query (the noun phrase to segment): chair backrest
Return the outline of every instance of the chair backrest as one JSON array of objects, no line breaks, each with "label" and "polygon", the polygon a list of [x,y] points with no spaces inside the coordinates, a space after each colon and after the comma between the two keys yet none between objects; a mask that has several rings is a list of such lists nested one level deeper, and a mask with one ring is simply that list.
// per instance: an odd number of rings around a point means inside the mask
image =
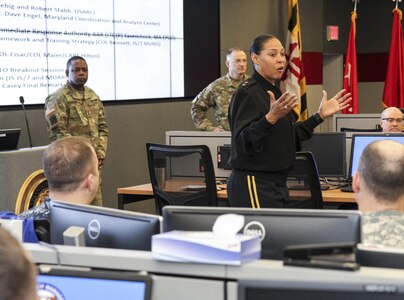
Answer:
[{"label": "chair backrest", "polygon": [[379,124],[377,128],[369,128],[365,129],[361,128],[355,128],[341,127],[340,130],[342,132],[381,132],[382,130]]},{"label": "chair backrest", "polygon": [[15,213],[19,214],[35,206],[40,205],[49,194],[48,183],[43,170],[39,169],[30,174],[24,182],[19,191],[16,202],[15,209]]},{"label": "chair backrest", "polygon": [[289,194],[291,201],[289,207],[294,208],[308,208],[323,209],[323,201],[320,182],[316,163],[313,154],[307,151],[296,152],[296,158],[292,169],[289,173],[287,183],[289,190]]},{"label": "chair backrest", "polygon": [[184,146],[146,143],[150,178],[156,203],[156,212],[161,215],[162,213],[162,208],[166,205],[210,206],[217,206],[217,192],[216,181],[211,154],[209,149],[206,145]]}]

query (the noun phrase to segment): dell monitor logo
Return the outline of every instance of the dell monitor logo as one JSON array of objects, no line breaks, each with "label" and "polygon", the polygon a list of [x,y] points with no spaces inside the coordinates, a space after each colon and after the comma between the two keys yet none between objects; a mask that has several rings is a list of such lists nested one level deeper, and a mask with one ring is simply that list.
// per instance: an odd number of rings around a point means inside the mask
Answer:
[{"label": "dell monitor logo", "polygon": [[243,234],[253,236],[259,236],[261,242],[264,240],[266,232],[265,233],[265,228],[262,223],[255,221],[251,221],[253,222],[250,222],[246,225],[245,226],[243,230]]},{"label": "dell monitor logo", "polygon": [[89,237],[94,240],[98,238],[100,234],[101,228],[100,223],[98,220],[94,219],[89,223],[87,230]]}]

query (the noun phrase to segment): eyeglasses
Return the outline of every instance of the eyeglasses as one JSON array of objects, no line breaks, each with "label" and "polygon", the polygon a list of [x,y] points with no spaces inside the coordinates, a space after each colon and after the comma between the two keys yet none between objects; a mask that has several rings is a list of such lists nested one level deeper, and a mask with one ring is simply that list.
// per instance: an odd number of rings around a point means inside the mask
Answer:
[{"label": "eyeglasses", "polygon": [[382,118],[381,120],[387,121],[389,123],[393,123],[394,121],[398,123],[402,123],[403,121],[403,119],[401,118]]}]

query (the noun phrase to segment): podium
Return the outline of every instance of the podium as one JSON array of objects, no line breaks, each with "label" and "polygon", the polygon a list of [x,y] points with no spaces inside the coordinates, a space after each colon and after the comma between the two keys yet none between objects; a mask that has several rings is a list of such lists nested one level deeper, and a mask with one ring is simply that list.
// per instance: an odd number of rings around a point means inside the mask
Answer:
[{"label": "podium", "polygon": [[20,189],[26,178],[33,172],[43,168],[42,160],[43,154],[47,146],[38,146],[40,147],[26,148],[10,151],[0,151],[0,168],[2,175],[0,178],[0,189],[1,193],[0,198],[0,211],[10,211],[14,212],[17,197]]}]

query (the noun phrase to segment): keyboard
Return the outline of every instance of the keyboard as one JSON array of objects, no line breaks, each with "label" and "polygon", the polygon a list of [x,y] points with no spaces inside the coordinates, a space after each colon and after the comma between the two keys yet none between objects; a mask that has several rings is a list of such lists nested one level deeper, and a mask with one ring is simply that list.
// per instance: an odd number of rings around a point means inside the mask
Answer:
[{"label": "keyboard", "polygon": [[342,192],[349,192],[353,193],[354,192],[352,188],[352,185],[348,185],[348,186],[341,187],[340,190]]},{"label": "keyboard", "polygon": [[[293,186],[288,186],[288,189],[291,190],[310,190],[310,187],[309,186],[301,185],[291,185]],[[322,190],[328,190],[330,187],[326,185],[321,185],[320,188]]]}]

